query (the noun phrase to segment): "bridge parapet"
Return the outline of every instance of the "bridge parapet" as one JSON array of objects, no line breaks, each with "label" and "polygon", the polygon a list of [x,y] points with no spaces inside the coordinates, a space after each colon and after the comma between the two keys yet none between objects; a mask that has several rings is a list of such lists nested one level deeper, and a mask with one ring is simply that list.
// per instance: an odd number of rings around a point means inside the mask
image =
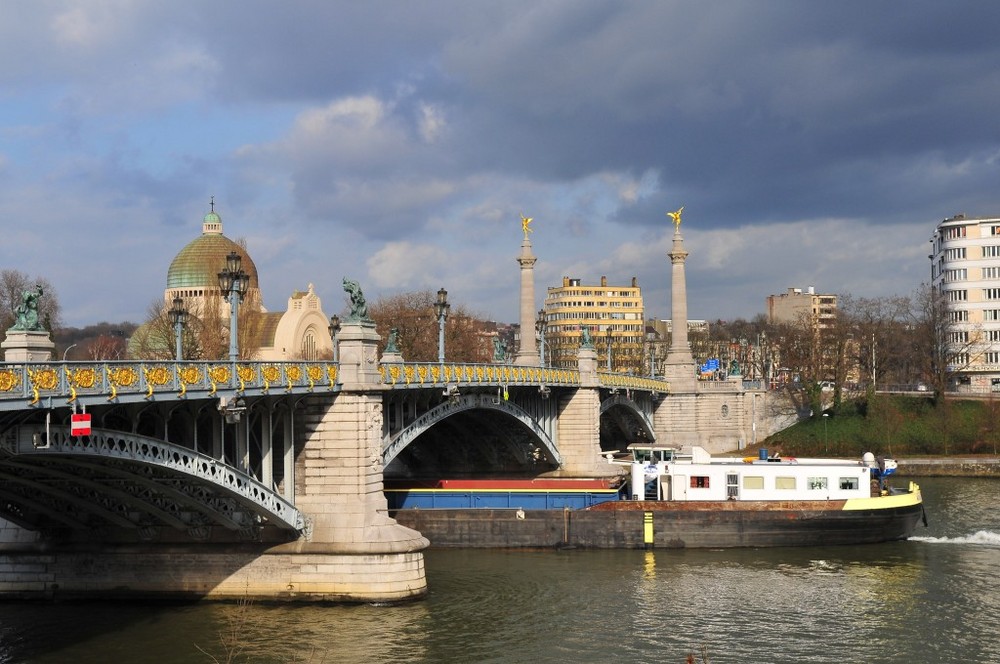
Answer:
[{"label": "bridge parapet", "polygon": [[669,393],[670,389],[669,383],[665,380],[653,378],[635,376],[630,374],[624,374],[608,372],[598,372],[598,377],[601,387],[627,389],[657,393]]},{"label": "bridge parapet", "polygon": [[233,391],[239,394],[300,393],[338,389],[338,364],[331,362],[239,362],[200,361],[184,362],[155,361],[147,362],[72,362],[0,364],[0,410],[15,410],[33,407],[43,399],[63,399],[67,405],[82,401],[90,403],[113,402],[130,402],[154,399],[158,394],[170,399],[182,399],[186,397],[213,397],[218,390]]},{"label": "bridge parapet", "polygon": [[492,386],[514,386],[518,385],[539,386],[580,386],[580,378],[578,370],[516,366],[493,364],[385,363],[380,365],[379,370],[384,384],[395,389],[419,388],[433,386],[446,387],[450,385],[463,386],[475,385]]}]

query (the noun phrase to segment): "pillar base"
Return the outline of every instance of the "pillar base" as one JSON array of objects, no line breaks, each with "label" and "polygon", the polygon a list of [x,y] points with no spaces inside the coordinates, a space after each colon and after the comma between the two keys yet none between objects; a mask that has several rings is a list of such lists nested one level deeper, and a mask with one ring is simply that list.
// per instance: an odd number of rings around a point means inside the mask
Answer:
[{"label": "pillar base", "polygon": [[145,599],[193,599],[226,600],[244,599],[283,602],[340,602],[345,603],[398,602],[419,599],[426,595],[427,589],[422,553],[298,553],[250,550],[237,546],[207,551],[203,548],[175,547],[152,550],[133,547],[106,548],[84,552],[0,553],[0,599],[52,600],[122,598]]}]

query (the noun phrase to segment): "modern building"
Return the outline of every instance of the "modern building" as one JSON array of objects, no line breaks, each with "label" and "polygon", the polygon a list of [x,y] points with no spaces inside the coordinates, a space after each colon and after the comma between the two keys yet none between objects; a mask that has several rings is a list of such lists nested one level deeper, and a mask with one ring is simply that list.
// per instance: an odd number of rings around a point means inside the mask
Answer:
[{"label": "modern building", "polygon": [[588,328],[592,344],[597,351],[599,368],[622,372],[643,373],[645,328],[643,298],[635,276],[629,286],[608,285],[607,277],[602,276],[599,285],[585,285],[578,279],[564,276],[562,286],[548,288],[544,302],[546,364],[553,367],[576,368],[578,350],[582,341],[584,328]]},{"label": "modern building", "polygon": [[[312,284],[304,291],[295,291],[290,295],[286,311],[269,312],[263,307],[257,269],[245,247],[224,235],[222,221],[213,204],[210,212],[203,218],[201,234],[182,248],[170,263],[163,296],[165,313],[178,297],[190,317],[189,328],[194,328],[196,322],[221,321],[220,333],[228,342],[230,305],[222,295],[219,282],[219,272],[225,268],[227,256],[233,251],[240,256],[242,271],[246,273],[249,283],[241,308],[239,333],[241,358],[261,361],[301,359],[311,360],[331,357],[333,348],[328,319]],[[128,346],[131,355],[173,355],[173,331],[148,323],[137,329]]]},{"label": "modern building", "polygon": [[1000,389],[1000,217],[970,217],[960,214],[939,222],[931,238],[931,283],[940,295],[947,317],[948,370],[956,374],[958,382],[974,389]]},{"label": "modern building", "polygon": [[788,288],[787,292],[777,295],[769,295],[766,300],[768,321],[772,324],[781,323],[793,323],[806,319],[811,321],[815,330],[820,331],[832,327],[836,317],[837,301],[837,296],[832,294],[816,294],[814,286],[810,286],[804,291],[799,288]]}]

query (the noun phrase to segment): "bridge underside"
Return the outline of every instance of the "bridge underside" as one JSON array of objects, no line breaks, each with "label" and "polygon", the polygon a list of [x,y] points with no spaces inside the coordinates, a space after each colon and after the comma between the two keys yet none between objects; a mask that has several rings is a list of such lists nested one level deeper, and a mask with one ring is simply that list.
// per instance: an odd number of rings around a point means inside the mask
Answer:
[{"label": "bridge underside", "polygon": [[0,447],[0,517],[24,529],[40,532],[40,542],[123,542],[248,542],[281,543],[297,538],[303,524],[302,515],[274,489],[275,473],[270,473],[271,483],[259,482],[263,466],[283,466],[262,453],[259,442],[263,434],[271,443],[270,419],[263,417],[261,410],[250,406],[241,413],[240,421],[227,423],[215,400],[168,405],[158,404],[119,406],[93,410],[95,426],[89,436],[71,437],[68,425],[68,409],[51,411],[52,423],[46,424],[41,411],[15,422],[5,417]]},{"label": "bridge underside", "polygon": [[402,450],[385,468],[386,479],[402,477],[428,478],[489,477],[533,477],[556,468],[557,464],[548,458],[535,433],[503,412],[486,409],[471,409],[456,413],[437,422]]}]

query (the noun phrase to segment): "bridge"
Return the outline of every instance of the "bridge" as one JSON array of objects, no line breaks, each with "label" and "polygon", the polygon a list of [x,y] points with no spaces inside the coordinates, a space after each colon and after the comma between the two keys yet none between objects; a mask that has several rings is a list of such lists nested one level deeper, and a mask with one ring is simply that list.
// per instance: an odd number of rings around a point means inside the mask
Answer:
[{"label": "bridge", "polygon": [[[388,522],[381,490],[384,476],[421,474],[598,475],[613,472],[599,454],[641,439],[656,440],[655,407],[671,393],[666,381],[596,370],[596,359],[587,371],[492,364],[381,362],[372,365],[348,359],[343,362],[10,362],[0,365],[0,518],[9,524],[0,530],[0,547],[26,550],[28,556],[6,553],[18,579],[45,560],[43,578],[60,578],[60,583],[0,581],[0,592],[30,596],[37,587],[45,597],[87,592],[74,586],[83,551],[99,551],[104,559],[122,558],[121,566],[103,566],[97,582],[88,577],[81,585],[133,588],[142,593],[153,592],[130,567],[150,572],[177,551],[201,560],[220,556],[211,547],[240,550],[239,565],[205,561],[203,570],[184,570],[192,593],[223,598],[246,593],[246,577],[261,578],[260,571],[237,572],[258,561],[312,550],[336,558],[373,544],[358,540],[357,532],[389,531],[390,542],[376,542],[376,548],[421,550],[427,543],[417,533]],[[300,579],[254,593],[295,599],[356,599],[345,581],[316,592]],[[371,328],[345,329],[341,358],[368,358],[377,342]],[[86,413],[90,428],[85,435],[73,435],[73,419]],[[329,471],[330,456],[340,469]],[[344,454],[323,452],[348,447]]]},{"label": "bridge", "polygon": [[[686,339],[686,302],[679,225],[675,225],[673,313],[674,332],[664,380],[599,371],[595,349],[584,338],[575,369],[541,367],[532,335],[521,335],[521,348],[510,364],[412,363],[393,352],[378,357],[381,338],[371,321],[353,311],[336,338],[336,361],[60,362],[12,357],[0,365],[0,597],[59,598],[104,596],[242,598],[296,601],[395,601],[421,597],[427,592],[422,560],[427,538],[389,518],[383,489],[385,478],[466,476],[599,477],[618,474],[602,454],[640,440],[727,450],[766,434],[767,394],[735,377],[728,381],[700,384]],[[521,329],[534,329],[533,258],[526,234],[522,250]]]}]

